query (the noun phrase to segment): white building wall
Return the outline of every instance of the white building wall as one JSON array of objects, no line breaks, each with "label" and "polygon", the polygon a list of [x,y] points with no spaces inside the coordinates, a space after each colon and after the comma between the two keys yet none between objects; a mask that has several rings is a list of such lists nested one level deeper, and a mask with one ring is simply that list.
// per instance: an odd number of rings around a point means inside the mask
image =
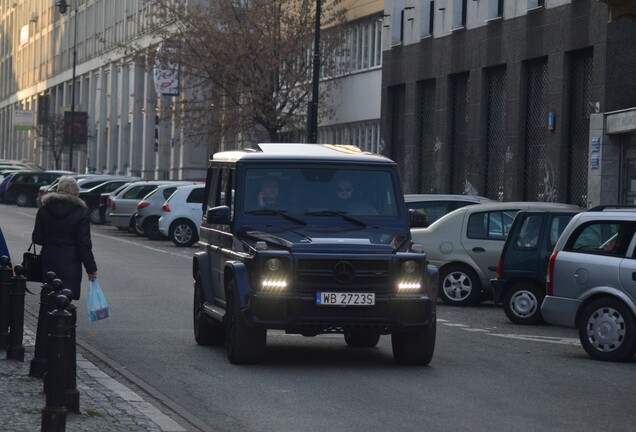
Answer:
[{"label": "white building wall", "polygon": [[[12,126],[12,112],[17,109],[37,110],[37,100],[40,95],[49,95],[49,115],[71,109],[73,50],[77,51],[75,110],[88,112],[89,144],[84,148],[74,147],[73,161],[76,171],[141,175],[145,178],[204,178],[208,157],[206,144],[201,142],[187,142],[174,119],[173,98],[158,97],[154,89],[151,73],[125,56],[118,46],[134,41],[140,46],[155,50],[156,42],[140,35],[150,20],[144,18],[146,3],[140,0],[69,0],[71,6],[64,16],[60,14],[53,0],[0,0],[0,158],[31,159],[50,169],[54,167],[54,158],[42,149],[41,143],[34,132],[16,132]],[[335,119],[321,121],[319,128],[320,136],[331,142],[355,143],[367,149],[379,151],[381,49],[374,51],[375,44],[382,44],[382,2],[353,1],[356,23],[369,19],[378,24],[369,32],[357,29],[355,47],[368,49],[358,56],[350,52],[355,74],[341,76],[338,80],[342,93],[333,95],[337,105]],[[69,158],[67,153],[62,158],[62,168],[68,169]],[[160,119],[155,139],[155,118],[158,114]],[[21,34],[27,37],[20,41]]]}]

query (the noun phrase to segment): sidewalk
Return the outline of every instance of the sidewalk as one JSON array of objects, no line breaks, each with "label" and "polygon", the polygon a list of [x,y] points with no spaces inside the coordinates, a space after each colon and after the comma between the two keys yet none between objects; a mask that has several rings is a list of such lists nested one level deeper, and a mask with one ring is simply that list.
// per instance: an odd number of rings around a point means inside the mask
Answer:
[{"label": "sidewalk", "polygon": [[[162,432],[179,432],[187,430],[123,384],[110,377],[91,362],[78,353],[77,358],[77,385],[80,395],[80,414],[67,412],[66,423],[66,432],[124,432],[139,431]],[[45,396],[43,392],[43,380],[29,377],[30,362],[33,357],[35,338],[34,332],[25,325],[24,337],[25,361],[6,360],[6,352],[0,349],[0,430],[4,432],[35,432],[41,430],[41,413],[46,404]]]}]

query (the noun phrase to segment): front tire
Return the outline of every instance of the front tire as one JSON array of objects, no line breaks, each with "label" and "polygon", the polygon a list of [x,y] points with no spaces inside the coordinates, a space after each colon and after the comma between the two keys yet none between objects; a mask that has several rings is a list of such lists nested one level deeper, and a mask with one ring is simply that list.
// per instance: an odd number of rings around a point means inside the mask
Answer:
[{"label": "front tire", "polygon": [[460,306],[465,306],[474,305],[480,302],[481,298],[481,283],[477,274],[473,269],[465,265],[457,264],[444,267],[441,272],[440,279],[439,296],[446,304]]},{"label": "front tire", "polygon": [[173,223],[170,229],[170,237],[173,242],[176,246],[183,247],[189,247],[198,241],[198,234],[197,230],[195,226],[191,221],[184,219],[180,219]]},{"label": "front tire", "polygon": [[232,364],[257,364],[263,362],[266,344],[266,329],[257,329],[248,327],[241,313],[240,305],[235,281],[231,280],[228,285],[226,293],[226,318],[225,322],[226,336],[226,347],[228,359]]},{"label": "front tire", "polygon": [[159,240],[164,239],[165,236],[160,232],[158,225],[158,217],[151,217],[153,218],[146,219],[143,224],[143,229],[147,237],[151,240]]},{"label": "front tire", "polygon": [[391,335],[392,349],[395,362],[401,365],[415,365],[424,366],[429,364],[432,358],[434,351],[436,336],[436,322],[434,322],[431,327],[414,331],[396,332]]},{"label": "front tire", "polygon": [[503,308],[506,315],[510,321],[516,324],[527,325],[539,324],[543,322],[540,307],[545,296],[545,291],[536,285],[526,282],[521,282],[513,285],[507,290],[504,299]]},{"label": "front tire", "polygon": [[145,232],[143,228],[144,227],[140,227],[135,223],[133,221],[132,228],[133,233],[140,237],[141,237],[145,236]]},{"label": "front tire", "polygon": [[29,206],[30,202],[29,196],[25,193],[21,192],[16,197],[16,202],[17,206],[21,207],[25,207]]},{"label": "front tire", "polygon": [[100,214],[99,207],[91,207],[89,211],[90,219],[91,223],[96,224],[103,224],[104,222]]},{"label": "front tire", "polygon": [[636,320],[630,309],[622,302],[614,298],[607,297],[595,300],[585,307],[581,314],[579,324],[579,337],[583,347],[589,356],[597,360],[618,362],[627,360],[633,357],[636,351]]},{"label": "front tire", "polygon": [[344,338],[347,345],[353,348],[370,348],[375,347],[378,343],[381,335],[375,333],[348,332],[344,334]]},{"label": "front tire", "polygon": [[225,341],[225,329],[222,323],[216,321],[206,315],[203,310],[203,306],[205,303],[205,299],[203,293],[202,281],[201,276],[197,273],[194,284],[193,322],[195,340],[200,345],[222,345]]}]

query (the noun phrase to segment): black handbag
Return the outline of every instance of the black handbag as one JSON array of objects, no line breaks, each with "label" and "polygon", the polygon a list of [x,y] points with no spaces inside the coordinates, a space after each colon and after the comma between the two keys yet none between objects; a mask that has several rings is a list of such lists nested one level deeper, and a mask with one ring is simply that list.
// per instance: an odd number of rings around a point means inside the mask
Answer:
[{"label": "black handbag", "polygon": [[27,251],[23,255],[23,260],[22,265],[25,270],[25,274],[28,281],[39,282],[43,282],[42,273],[42,267],[41,256],[37,254],[36,245],[32,242]]}]

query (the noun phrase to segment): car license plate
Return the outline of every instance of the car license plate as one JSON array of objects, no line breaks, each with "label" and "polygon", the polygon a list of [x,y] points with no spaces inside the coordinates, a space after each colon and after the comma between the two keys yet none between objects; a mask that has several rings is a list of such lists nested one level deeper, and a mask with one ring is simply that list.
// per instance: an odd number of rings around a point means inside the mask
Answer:
[{"label": "car license plate", "polygon": [[368,306],[375,305],[375,293],[326,292],[320,292],[316,292],[316,304],[320,306]]}]

